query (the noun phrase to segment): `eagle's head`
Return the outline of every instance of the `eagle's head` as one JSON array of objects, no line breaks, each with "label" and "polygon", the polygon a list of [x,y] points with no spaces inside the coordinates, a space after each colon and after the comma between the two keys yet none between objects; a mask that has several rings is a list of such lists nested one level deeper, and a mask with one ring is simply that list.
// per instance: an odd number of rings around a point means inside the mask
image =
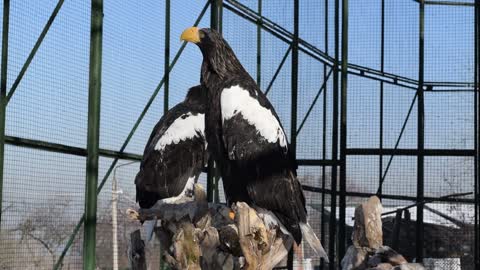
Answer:
[{"label": "eagle's head", "polygon": [[204,68],[207,68],[209,72],[214,72],[219,77],[223,79],[231,75],[242,73],[246,72],[229,45],[220,33],[212,29],[206,28],[190,27],[183,31],[181,36],[181,40],[194,43],[199,47],[203,55],[204,63]]},{"label": "eagle's head", "polygon": [[190,87],[188,91],[185,99],[184,102],[195,108],[199,110],[203,113],[205,110],[205,106],[207,102],[207,98],[206,91],[201,85],[196,85],[198,86]]}]

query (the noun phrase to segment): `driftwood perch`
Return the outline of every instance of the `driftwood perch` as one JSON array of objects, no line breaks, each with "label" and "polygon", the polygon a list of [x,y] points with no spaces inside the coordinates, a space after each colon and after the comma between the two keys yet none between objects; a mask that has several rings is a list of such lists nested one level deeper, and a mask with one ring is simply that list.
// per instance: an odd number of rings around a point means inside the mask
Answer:
[{"label": "driftwood perch", "polygon": [[146,261],[144,247],[145,246],[143,240],[141,239],[141,235],[140,230],[135,230],[137,231],[132,232],[130,236],[130,241],[129,246],[128,253],[130,268],[133,270],[145,270],[147,269],[146,265]]},{"label": "driftwood perch", "polygon": [[160,219],[160,225],[156,230],[156,234],[164,247],[163,259],[174,269],[234,269],[263,270],[272,269],[286,256],[293,243],[293,238],[289,235],[283,234],[278,225],[269,217],[269,222],[265,222],[266,211],[262,211],[262,215],[258,215],[256,210],[243,203],[238,203],[229,208],[223,205],[207,203],[204,189],[199,185],[195,185],[195,200],[186,201],[175,205],[158,204],[150,209],[143,209],[137,210],[128,209],[127,213],[131,219],[142,221],[156,218]]}]

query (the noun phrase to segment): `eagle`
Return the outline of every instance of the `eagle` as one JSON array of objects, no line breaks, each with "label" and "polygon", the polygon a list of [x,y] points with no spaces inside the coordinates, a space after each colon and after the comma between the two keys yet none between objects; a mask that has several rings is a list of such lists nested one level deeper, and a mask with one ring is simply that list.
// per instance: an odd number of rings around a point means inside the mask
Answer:
[{"label": "eagle", "polygon": [[189,27],[181,35],[181,40],[197,44],[203,56],[200,80],[207,93],[207,100],[205,118],[205,133],[210,154],[219,165],[222,176],[226,198],[229,205],[235,202],[240,201],[265,209],[273,213],[298,244],[305,239],[315,251],[319,255],[327,260],[327,256],[320,242],[307,221],[307,214],[302,187],[296,176],[297,165],[289,148],[287,137],[275,109],[253,79],[244,68],[229,45],[217,31],[206,28]]},{"label": "eagle", "polygon": [[[189,89],[184,101],[176,105],[163,115],[154,128],[145,147],[140,169],[135,178],[136,192],[136,200],[142,208],[150,208],[157,203],[173,204],[180,201],[186,197],[193,197],[194,186],[208,159],[207,144],[204,131],[205,117],[206,91],[199,85]],[[147,223],[147,231],[148,239],[151,238],[156,221]]]}]

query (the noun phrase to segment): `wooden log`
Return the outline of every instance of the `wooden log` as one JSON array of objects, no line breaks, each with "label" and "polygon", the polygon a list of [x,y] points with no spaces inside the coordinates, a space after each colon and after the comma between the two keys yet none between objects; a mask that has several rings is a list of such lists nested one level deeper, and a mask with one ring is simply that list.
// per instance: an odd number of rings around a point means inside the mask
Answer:
[{"label": "wooden log", "polygon": [[141,239],[141,235],[140,230],[136,230],[130,234],[130,241],[128,249],[128,255],[130,267],[133,270],[147,270],[146,261],[144,247],[145,246],[143,240]]},{"label": "wooden log", "polygon": [[284,234],[280,228],[279,223],[272,222],[272,216],[268,217],[268,221],[264,220],[266,211],[262,211],[261,218],[256,210],[241,202],[229,208],[220,204],[206,204],[204,189],[196,184],[195,191],[195,200],[186,201],[176,205],[159,204],[149,209],[142,209],[136,210],[128,209],[127,213],[130,218],[141,222],[157,217],[161,225],[155,231],[164,248],[163,260],[173,269],[216,269],[233,270],[237,269],[260,270],[272,269],[286,256],[293,243],[293,238],[288,234]]}]

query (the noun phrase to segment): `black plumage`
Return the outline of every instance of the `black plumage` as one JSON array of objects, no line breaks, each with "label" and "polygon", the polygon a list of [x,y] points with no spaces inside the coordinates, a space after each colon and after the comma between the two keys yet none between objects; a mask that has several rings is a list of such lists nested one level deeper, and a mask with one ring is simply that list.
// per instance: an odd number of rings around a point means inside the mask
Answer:
[{"label": "black plumage", "polygon": [[[238,201],[243,201],[255,205],[273,212],[280,221],[292,235],[298,244],[304,236],[320,256],[327,257],[320,243],[307,222],[307,213],[305,205],[305,199],[301,186],[296,176],[297,166],[288,148],[286,136],[278,116],[270,102],[241,64],[228,44],[218,32],[210,29],[200,29],[193,27],[184,31],[182,39],[192,42],[198,45],[203,55],[203,61],[201,69],[201,83],[207,90],[206,125],[206,134],[209,150],[221,169],[228,204]],[[250,102],[246,106],[240,102]],[[229,106],[232,111],[227,112]]]},{"label": "black plumage", "polygon": [[[151,208],[157,201],[178,196],[183,191],[188,180],[192,178],[196,180],[204,167],[207,160],[206,141],[204,133],[204,118],[206,98],[206,92],[200,85],[189,89],[185,100],[172,108],[164,115],[161,118],[154,128],[146,145],[139,171],[135,179],[136,189],[136,199],[141,208]],[[186,125],[184,121],[193,120],[193,117],[197,117],[196,122],[200,121],[201,125],[195,128],[191,125]],[[159,141],[163,139],[161,142],[163,147],[159,147]],[[172,126],[174,130],[168,131]],[[185,133],[191,135],[186,137]]]}]

